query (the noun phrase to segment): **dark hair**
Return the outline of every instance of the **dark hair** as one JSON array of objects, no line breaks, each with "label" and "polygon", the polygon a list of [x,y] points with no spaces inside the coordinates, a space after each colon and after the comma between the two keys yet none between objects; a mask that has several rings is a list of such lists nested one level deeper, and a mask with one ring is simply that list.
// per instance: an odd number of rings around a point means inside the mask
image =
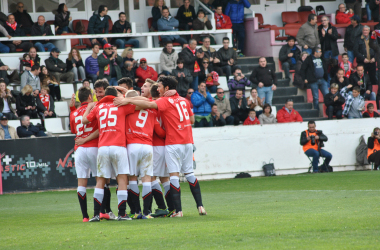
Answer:
[{"label": "dark hair", "polygon": [[348,56],[348,54],[346,53],[344,53],[343,52],[342,57],[344,56]]},{"label": "dark hair", "polygon": [[235,73],[236,70],[241,70],[241,67],[240,66],[236,66],[232,69],[232,73]]},{"label": "dark hair", "polygon": [[40,67],[40,65],[38,64],[36,64],[31,67],[31,71],[34,71],[39,69]]},{"label": "dark hair", "polygon": [[202,83],[207,84],[203,81],[200,81],[198,84],[199,87]]},{"label": "dark hair", "polygon": [[167,6],[163,6],[161,12],[166,9],[167,10],[168,10],[170,14],[169,8]]},{"label": "dark hair", "polygon": [[344,69],[340,68],[338,69],[337,69],[336,73],[339,71],[344,71]]},{"label": "dark hair", "polygon": [[361,67],[363,67],[364,70],[364,65],[362,64],[358,64],[356,68]]},{"label": "dark hair", "polygon": [[269,111],[270,115],[272,112],[272,108],[270,104],[266,103],[265,105],[264,103],[263,110],[263,114],[265,110],[268,106],[270,109],[270,113]]},{"label": "dark hair", "polygon": [[205,11],[204,13],[203,9],[199,9],[201,10],[198,10],[197,15],[198,17],[199,13],[203,13],[205,16]]},{"label": "dark hair", "polygon": [[174,89],[176,89],[178,83],[176,79],[174,77],[170,76],[164,76],[160,78],[160,80],[161,84],[165,87],[163,88],[169,87],[169,90]]},{"label": "dark hair", "polygon": [[184,64],[184,60],[182,58],[178,58],[177,61],[177,65],[181,63]]},{"label": "dark hair", "polygon": [[379,127],[375,127],[373,131],[373,134],[376,130],[380,130],[380,128]]},{"label": "dark hair", "polygon": [[93,48],[96,46],[100,47],[100,44],[96,42],[96,43],[93,44],[92,47]]},{"label": "dark hair", "polygon": [[57,11],[59,13],[63,13],[63,8],[64,10],[65,3],[60,3],[62,4],[59,4]]},{"label": "dark hair", "polygon": [[227,37],[223,37],[222,41],[226,40],[230,41],[231,40]]},{"label": "dark hair", "polygon": [[240,91],[241,91],[243,94],[244,90],[240,88],[235,90],[237,91],[235,92]]},{"label": "dark hair", "polygon": [[87,101],[89,96],[92,95],[91,90],[90,88],[82,86],[78,91],[78,98],[81,103],[82,103]]},{"label": "dark hair", "polygon": [[117,90],[112,86],[108,86],[105,91],[105,96],[113,96],[117,97],[118,95]]},{"label": "dark hair", "polygon": [[216,9],[220,7],[222,7],[223,10],[223,6],[221,4],[217,4],[217,6],[215,6],[215,10]]},{"label": "dark hair", "polygon": [[308,125],[313,124],[315,125],[316,124],[314,120],[310,120],[308,123]]},{"label": "dark hair", "polygon": [[211,105],[212,109],[215,105],[216,106],[218,105],[214,103],[214,104]]},{"label": "dark hair", "polygon": [[314,47],[313,49],[312,47],[312,54],[314,55],[315,54],[317,50],[321,50],[322,49],[318,47]]},{"label": "dark hair", "polygon": [[119,15],[119,19],[121,15],[126,15],[126,13],[124,12],[120,12]]},{"label": "dark hair", "polygon": [[309,22],[315,18],[317,16],[314,14],[309,14],[308,18],[308,22]]},{"label": "dark hair", "polygon": [[250,109],[248,113],[249,114],[251,112],[255,112],[255,113],[257,112],[253,109]]},{"label": "dark hair", "polygon": [[84,78],[86,79],[82,80],[82,83],[86,82],[86,81],[90,83],[90,80],[88,78]]},{"label": "dark hair", "polygon": [[289,36],[286,41],[288,42],[288,41],[292,40],[296,41],[296,38],[293,36]]},{"label": "dark hair", "polygon": [[368,110],[370,107],[374,108],[374,104],[372,103],[368,103],[367,108]]},{"label": "dark hair", "polygon": [[105,91],[106,89],[109,85],[108,81],[106,80],[100,79],[96,81],[94,85],[95,90],[97,88],[103,88]]},{"label": "dark hair", "polygon": [[359,86],[355,86],[351,89],[354,90],[360,93],[360,87]]},{"label": "dark hair", "polygon": [[108,6],[104,5],[100,5],[98,9],[98,14],[100,14],[103,10],[104,12],[104,9]]},{"label": "dark hair", "polygon": [[126,84],[128,88],[132,88],[133,86],[133,81],[132,79],[128,77],[124,77],[124,78],[119,79],[117,83],[119,84],[117,85]]},{"label": "dark hair", "polygon": [[173,44],[173,42],[169,40],[170,41],[165,42],[165,46],[164,44],[165,48],[168,44]]},{"label": "dark hair", "polygon": [[155,98],[159,97],[158,86],[158,84],[156,83],[154,84],[152,84],[150,89],[150,93],[153,99],[154,98]]},{"label": "dark hair", "polygon": [[36,51],[37,53],[37,51],[36,47],[32,46],[31,48],[30,46],[29,52],[33,47]]}]

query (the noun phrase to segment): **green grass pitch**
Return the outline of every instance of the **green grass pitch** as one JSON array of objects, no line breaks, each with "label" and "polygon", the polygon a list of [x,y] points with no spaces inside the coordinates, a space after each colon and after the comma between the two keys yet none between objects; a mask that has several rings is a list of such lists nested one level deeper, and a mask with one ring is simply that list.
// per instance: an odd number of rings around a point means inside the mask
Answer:
[{"label": "green grass pitch", "polygon": [[[208,216],[199,216],[187,183],[181,183],[184,218],[157,218],[152,220],[116,221],[104,221],[97,223],[83,223],[77,196],[75,191],[48,192],[21,194],[9,194],[0,196],[0,249],[149,249],[332,249],[379,249],[380,226],[379,213],[380,171],[355,171],[323,174],[304,174],[284,176],[207,181],[200,181],[204,205],[207,211]],[[89,216],[93,214],[93,190],[88,190],[88,198]],[[112,188],[112,211],[117,212],[117,198]]]}]

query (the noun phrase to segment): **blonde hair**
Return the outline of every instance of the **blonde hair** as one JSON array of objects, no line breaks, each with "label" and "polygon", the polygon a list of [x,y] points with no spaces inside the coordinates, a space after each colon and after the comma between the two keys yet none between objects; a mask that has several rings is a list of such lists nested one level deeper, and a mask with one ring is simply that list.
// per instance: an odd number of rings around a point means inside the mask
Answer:
[{"label": "blonde hair", "polygon": [[[155,0],[154,7],[158,7],[158,4],[159,0]],[[165,0],[163,2],[163,6],[166,6]]]},{"label": "blonde hair", "polygon": [[128,92],[127,90],[126,97],[133,97],[138,96],[138,93],[134,90],[129,90]]},{"label": "blonde hair", "polygon": [[46,90],[49,95],[50,92],[50,88],[49,87],[45,85],[46,86],[42,86],[41,89],[42,91],[42,89]]},{"label": "blonde hair", "polygon": [[124,49],[121,55],[122,59],[123,58],[127,57],[127,55],[129,52],[133,52],[132,48],[130,47],[128,47]]},{"label": "blonde hair", "polygon": [[28,93],[32,93],[33,91],[33,89],[31,85],[25,85],[21,91],[22,94],[24,95]]},{"label": "blonde hair", "polygon": [[332,88],[339,89],[339,85],[336,83],[332,83],[330,87],[330,90]]}]

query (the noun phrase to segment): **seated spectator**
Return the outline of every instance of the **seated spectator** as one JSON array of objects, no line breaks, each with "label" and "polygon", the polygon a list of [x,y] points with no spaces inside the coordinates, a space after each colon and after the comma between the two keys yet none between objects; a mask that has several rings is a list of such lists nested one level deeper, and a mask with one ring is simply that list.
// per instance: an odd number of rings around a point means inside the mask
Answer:
[{"label": "seated spectator", "polygon": [[305,60],[309,55],[308,53],[304,51],[304,52],[301,53],[301,57],[297,62],[295,70],[293,85],[301,89],[305,89],[307,88],[307,84],[305,82],[302,78],[301,73],[301,69],[302,65]]},{"label": "seated spectator", "polygon": [[260,124],[260,122],[256,116],[256,111],[251,109],[250,108],[247,119],[244,121],[243,125],[255,125]]},{"label": "seated spectator", "polygon": [[242,95],[245,96],[245,87],[248,87],[252,85],[251,81],[247,79],[240,69],[240,67],[236,66],[234,69],[233,74],[234,78],[228,80],[227,84],[230,92],[230,96],[236,95],[235,94],[238,89],[239,89],[243,91]]},{"label": "seated spectator", "polygon": [[120,66],[118,65],[121,65],[123,60],[122,57],[113,52],[111,44],[108,43],[103,46],[104,51],[98,56],[99,74],[98,78],[101,79],[106,78],[110,85],[111,86],[117,86],[117,80],[121,78],[122,78]]},{"label": "seated spectator", "polygon": [[349,60],[348,54],[347,53],[343,53],[342,56],[342,62],[339,63],[340,69],[341,67],[344,71],[343,73],[346,78],[349,78],[352,72],[354,72],[354,70],[352,64]]},{"label": "seated spectator", "polygon": [[196,50],[197,43],[195,39],[190,39],[189,44],[187,47],[183,48],[183,50],[179,53],[178,57],[184,60],[184,67],[188,69],[191,73],[193,77],[193,81],[191,85],[192,88],[196,91],[198,88],[198,80],[199,82],[198,74],[200,70],[200,65],[199,67],[198,59],[200,59],[204,57],[204,53],[200,52]]},{"label": "seated spectator", "polygon": [[228,81],[232,71],[232,67],[236,64],[237,57],[236,52],[234,49],[229,47],[230,41],[228,37],[224,37],[223,40],[223,47],[219,49],[216,56],[219,60],[220,62],[219,64],[223,71],[226,75]]},{"label": "seated spectator", "polygon": [[223,72],[221,68],[217,67],[217,63],[218,65],[220,62],[220,61],[217,57],[217,53],[215,49],[210,46],[210,37],[204,37],[202,47],[197,51],[205,53],[203,58],[205,58],[209,59],[209,63],[219,75],[220,76],[222,76]]},{"label": "seated spectator", "polygon": [[188,69],[184,68],[184,60],[180,58],[178,59],[177,60],[177,68],[172,70],[172,74],[176,79],[178,83],[176,89],[179,95],[185,98],[188,93],[188,89],[192,86],[189,85],[193,82],[193,77],[191,73]]},{"label": "seated spectator", "polygon": [[[367,112],[366,110],[363,114],[363,118],[368,118],[379,117],[379,114],[375,111],[374,110],[374,104],[372,103],[368,103],[367,108]],[[1,84],[0,86],[1,88]]]},{"label": "seated spectator", "polygon": [[[15,23],[15,19],[14,15],[10,14],[8,17],[5,28],[10,37],[25,37],[26,35],[24,31],[21,27],[16,21]],[[28,52],[31,47],[33,47],[33,44],[28,41],[14,40],[9,42],[5,42],[5,43],[9,48],[11,53],[12,52],[16,52],[16,49],[22,49],[24,52]]]},{"label": "seated spectator", "polygon": [[17,11],[14,13],[13,14],[15,18],[15,21],[21,26],[27,36],[31,34],[32,27],[34,23],[31,17],[24,8],[24,4],[22,2],[18,2],[17,5]]},{"label": "seated spectator", "polygon": [[[109,26],[109,22],[107,21],[111,18],[107,15],[108,10],[107,6],[103,5],[100,5],[98,9],[98,13],[94,12],[89,21],[88,26],[88,31],[87,29],[88,34],[108,34]],[[95,38],[91,39],[91,43],[94,44],[99,42],[103,45],[107,44],[109,40],[105,37],[103,38]]]},{"label": "seated spectator", "polygon": [[9,82],[7,71],[9,68],[9,66],[5,65],[0,58],[0,79],[4,79],[4,80],[7,85]]},{"label": "seated spectator", "polygon": [[[119,15],[119,20],[116,21],[113,25],[112,29],[112,33],[130,33],[132,32],[130,23],[126,20],[126,16],[125,12],[120,12]],[[131,45],[135,48],[139,48],[139,40],[138,40],[134,38],[123,37],[121,38],[117,38],[115,42],[115,43],[119,49],[120,48],[124,49],[126,44],[127,45]]]},{"label": "seated spectator", "polygon": [[8,117],[4,115],[1,115],[0,122],[0,140],[9,139],[18,139],[19,137],[16,132],[16,129],[13,127],[8,125]]},{"label": "seated spectator", "polygon": [[95,44],[97,43],[93,44],[92,53],[89,57],[86,58],[85,63],[85,69],[87,78],[91,79],[93,84],[94,84],[97,79],[99,75],[98,55],[99,53],[99,44]]},{"label": "seated spectator", "polygon": [[[338,84],[338,91],[342,90],[341,89],[349,84],[349,80],[344,74],[344,70],[340,68],[341,69],[338,69],[335,76],[331,79],[331,83],[335,83]],[[330,87],[331,89],[331,86]]]},{"label": "seated spectator", "polygon": [[136,73],[136,78],[138,78],[137,85],[140,89],[145,82],[145,80],[149,78],[150,79],[154,81],[156,81],[158,77],[158,73],[151,67],[147,65],[147,61],[146,58],[141,58],[140,61],[140,66],[137,68]]},{"label": "seated spectator", "polygon": [[285,105],[282,109],[277,112],[277,122],[280,123],[301,122],[303,122],[303,120],[301,116],[297,111],[293,109],[293,101],[292,99],[288,99],[285,104]]},{"label": "seated spectator", "polygon": [[[348,118],[349,119],[362,118],[362,112],[364,108],[365,102],[364,98],[360,95],[360,88],[361,87],[357,86],[353,87],[353,89],[351,84],[342,88],[341,92],[340,93],[345,99],[345,105],[342,114]],[[348,91],[348,90],[351,89],[352,87],[352,91]]]},{"label": "seated spectator", "polygon": [[36,97],[32,94],[33,92],[33,88],[29,85],[25,85],[22,89],[20,94],[17,96],[16,103],[16,107],[18,115],[19,116],[26,115],[33,118],[38,118]]},{"label": "seated spectator", "polygon": [[[86,87],[90,89],[91,91],[91,93],[93,97],[93,101],[96,102],[97,102],[97,99],[93,89],[91,89],[89,79],[85,79],[82,81],[83,87]],[[78,102],[80,102],[78,95],[79,91],[79,88],[76,92],[75,96],[76,96],[75,100]],[[119,80],[119,81],[123,79],[123,78]]]},{"label": "seated spectator", "polygon": [[39,98],[42,104],[43,105],[39,107],[37,104],[38,110],[39,112],[43,113],[45,118],[55,118],[56,116],[56,115],[54,111],[55,107],[54,104],[54,100],[50,94],[49,93],[50,90],[49,87],[45,86],[41,88],[41,93],[39,94]]},{"label": "seated spectator", "polygon": [[16,100],[12,95],[10,90],[6,88],[6,85],[4,81],[2,80],[0,80],[0,116],[6,116],[7,118],[7,120],[13,120],[18,119],[18,117],[15,110],[13,108],[11,104],[14,103],[16,103]]},{"label": "seated spectator", "polygon": [[374,170],[378,170],[378,168],[380,164],[380,128],[376,127],[368,138],[367,143],[368,149],[367,156],[368,160],[370,163],[374,163]]},{"label": "seated spectator", "polygon": [[81,80],[85,79],[86,77],[84,65],[79,51],[77,48],[72,48],[66,60],[66,64],[67,68],[66,71],[68,72],[72,72],[74,75],[74,80],[75,82],[79,82],[79,75],[81,78]]},{"label": "seated spectator", "polygon": [[[157,21],[158,31],[178,31],[178,28],[179,24],[178,20],[173,17],[169,15],[169,10],[167,7],[163,7],[162,10],[162,17]],[[179,43],[183,46],[183,45],[187,43],[187,41],[183,38],[182,38],[178,35],[164,35],[166,36],[161,36],[161,42],[164,44],[168,42],[169,41]]]},{"label": "seated spectator", "polygon": [[194,92],[194,89],[190,88],[189,88],[187,92],[187,94],[185,98],[187,99],[189,104],[190,104],[192,111],[193,109],[193,104],[191,102],[191,97]]},{"label": "seated spectator", "polygon": [[282,64],[282,68],[284,71],[285,75],[285,79],[290,79],[289,69],[290,70],[294,70],[296,67],[297,62],[300,58],[301,52],[297,47],[295,44],[295,37],[291,36],[290,35],[287,39],[287,44],[282,46],[279,53],[279,60],[280,60]]},{"label": "seated spectator", "polygon": [[72,72],[66,72],[67,66],[63,61],[58,58],[60,53],[61,53],[59,49],[55,48],[50,52],[50,56],[49,58],[45,60],[45,64],[51,76],[52,76],[56,79],[58,84],[60,84],[61,80],[67,83],[73,83],[74,77],[74,73]]},{"label": "seated spectator", "polygon": [[35,137],[39,137],[48,136],[44,133],[43,126],[39,124],[38,123],[35,127],[30,121],[30,117],[28,115],[24,115],[20,118],[21,126],[17,127],[17,133],[19,137],[20,138],[24,138],[31,137],[31,138]]},{"label": "seated spectator", "polygon": [[347,89],[351,90],[352,87],[358,86],[360,90],[360,95],[366,100],[376,100],[376,95],[372,90],[372,85],[370,79],[368,75],[364,73],[364,66],[362,65],[358,65],[357,68],[356,72],[352,73],[349,79],[349,82],[351,86]]},{"label": "seated spectator", "polygon": [[[5,44],[6,42],[1,43],[0,41],[0,53],[8,53],[10,52],[10,48],[6,45]],[[5,28],[5,27],[0,24],[0,32],[3,36],[4,37],[8,37],[10,39],[12,38],[8,33]]]},{"label": "seated spectator", "polygon": [[213,125],[211,115],[210,116],[211,110],[211,106],[215,101],[211,94],[207,91],[205,82],[200,82],[197,90],[192,94],[191,99],[194,109],[193,111],[195,116],[195,122],[194,126],[197,127],[212,127]]},{"label": "seated spectator", "polygon": [[220,5],[216,7],[214,16],[216,25],[216,29],[232,29],[232,25],[231,20],[229,16],[223,14],[223,7]]},{"label": "seated spectator", "polygon": [[20,72],[25,70],[30,71],[32,66],[36,64],[41,65],[40,61],[41,61],[40,57],[38,55],[35,47],[31,47],[28,54],[30,58],[31,62],[30,63],[31,66],[27,66],[23,67],[24,66],[20,61]]},{"label": "seated spectator", "polygon": [[59,101],[61,100],[61,96],[60,85],[57,81],[53,75],[50,75],[46,67],[47,66],[41,66],[39,78],[40,78],[41,86],[41,87],[48,86],[50,91],[49,92],[52,97],[54,100],[55,101]]},{"label": "seated spectator", "polygon": [[224,91],[221,87],[217,88],[217,95],[213,98],[215,99],[215,103],[218,107],[218,110],[221,114],[227,125],[233,125],[234,123],[234,118],[231,114],[231,107],[229,99],[225,97]]},{"label": "seated spectator", "polygon": [[178,9],[177,16],[179,23],[179,28],[183,30],[189,30],[193,28],[193,22],[196,18],[196,15],[194,7],[191,5],[190,4],[190,0],[183,0],[184,4]]},{"label": "seated spectator", "polygon": [[351,24],[351,17],[354,16],[354,11],[351,9],[348,10],[350,11],[346,11],[346,7],[344,3],[340,3],[342,4],[339,4],[338,10],[336,14],[336,24]]},{"label": "seated spectator", "polygon": [[41,87],[39,75],[40,71],[40,66],[38,65],[34,65],[31,67],[31,71],[25,71],[21,76],[21,84],[20,88],[22,89],[23,88],[27,85],[31,86],[34,92],[35,90],[36,94],[38,94]]},{"label": "seated spectator", "polygon": [[224,126],[226,125],[226,121],[225,120],[218,110],[218,106],[214,103],[213,105],[212,103],[211,114],[212,122],[214,127]]},{"label": "seated spectator", "polygon": [[[197,14],[197,18],[194,19],[193,24],[193,29],[196,30],[210,30],[212,29],[212,25],[210,21],[206,15],[205,14],[203,10],[199,10]],[[203,42],[203,38],[205,37],[209,37],[211,35],[207,34],[197,34],[192,37],[199,43],[199,42]]]},{"label": "seated spectator", "polygon": [[[45,20],[44,16],[40,15],[37,22],[33,24],[31,31],[31,35],[34,36],[53,36],[53,34],[50,25],[45,22]],[[50,52],[55,48],[54,44],[51,43],[49,39],[44,39],[46,40],[34,40],[35,42],[34,46],[36,47],[39,52],[45,52],[45,48],[49,52]]]},{"label": "seated spectator", "polygon": [[242,89],[238,89],[235,91],[235,95],[230,98],[231,112],[232,117],[233,115],[234,121],[234,125],[239,125],[239,124],[247,119],[249,110],[249,107],[246,100],[243,95],[243,91]]},{"label": "seated spectator", "polygon": [[124,63],[124,67],[122,67],[121,71],[122,77],[126,77],[130,78],[133,82],[133,86],[136,87],[137,87],[137,85],[135,79],[135,75],[133,70],[133,66],[132,62],[128,61],[125,61]]},{"label": "seated spectator", "polygon": [[269,104],[265,104],[263,108],[263,112],[258,118],[260,122],[260,124],[273,124],[277,123],[277,119],[276,118],[272,113],[272,108]]},{"label": "seated spectator", "polygon": [[56,34],[59,35],[63,33],[69,33],[69,24],[72,19],[72,17],[71,17],[67,7],[66,4],[62,3],[58,5],[57,14],[55,15],[55,19],[54,23],[56,31]]},{"label": "seated spectator", "polygon": [[210,93],[216,93],[217,86],[220,84],[218,83],[219,77],[219,73],[217,72],[216,71],[213,66],[210,65],[209,60],[210,59],[204,58],[200,62],[199,60],[200,68],[201,69],[198,75],[199,81],[204,82],[206,82],[206,85]]},{"label": "seated spectator", "polygon": [[138,66],[138,60],[135,60],[133,57],[134,52],[131,47],[128,47],[124,49],[121,55],[121,58],[122,56],[124,64],[127,60],[128,61],[132,63],[132,67],[134,74]]},{"label": "seated spectator", "polygon": [[326,16],[322,16],[322,24],[318,26],[318,32],[321,45],[322,52],[325,59],[333,58],[338,60],[339,51],[337,43],[338,35],[337,29],[330,23],[330,19]]},{"label": "seated spectator", "polygon": [[317,16],[314,14],[310,14],[308,17],[308,21],[301,26],[296,36],[297,41],[299,46],[302,47],[302,52],[305,51],[310,54],[314,53],[311,51],[318,46],[319,46],[320,42],[318,33],[317,20]]},{"label": "seated spectator", "polygon": [[257,89],[253,88],[252,88],[250,92],[250,96],[248,97],[247,98],[247,103],[250,109],[256,111],[256,116],[259,117],[263,111],[263,108],[265,97],[262,99],[258,97],[258,94]]},{"label": "seated spectator", "polygon": [[162,14],[162,12],[163,8],[167,8],[166,4],[164,0],[155,0],[154,6],[151,11],[153,19],[152,24],[151,30],[149,31],[153,31],[158,30],[157,21],[161,18]]},{"label": "seated spectator", "polygon": [[176,68],[176,63],[178,58],[178,54],[177,53],[173,48],[173,43],[170,41],[166,43],[164,48],[160,55],[160,63],[162,71],[165,75],[170,75],[172,71]]},{"label": "seated spectator", "polygon": [[32,59],[31,61],[29,54],[27,53],[25,53],[21,59],[20,57],[20,69],[21,69],[19,73],[22,74],[25,70],[26,67],[30,68],[28,69],[30,70],[32,66],[32,63],[34,66],[34,63]]},{"label": "seated spectator", "polygon": [[332,83],[330,87],[330,93],[326,94],[324,97],[324,102],[326,106],[326,111],[329,120],[333,119],[334,114],[335,115],[337,119],[342,119],[342,106],[345,102],[345,100],[343,96],[339,93],[339,85],[336,83]]}]

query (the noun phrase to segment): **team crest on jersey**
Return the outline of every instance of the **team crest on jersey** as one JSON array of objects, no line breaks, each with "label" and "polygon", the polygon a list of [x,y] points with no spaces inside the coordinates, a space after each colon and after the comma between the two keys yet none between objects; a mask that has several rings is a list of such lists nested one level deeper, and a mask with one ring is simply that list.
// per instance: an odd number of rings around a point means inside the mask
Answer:
[{"label": "team crest on jersey", "polygon": [[172,105],[174,102],[175,101],[171,98],[169,98],[169,101]]},{"label": "team crest on jersey", "polygon": [[181,129],[181,125],[178,125],[178,128]]},{"label": "team crest on jersey", "polygon": [[74,116],[77,116],[78,114],[78,112],[76,112],[75,111]]},{"label": "team crest on jersey", "polygon": [[103,105],[102,103],[99,107],[100,110],[103,106]]}]

